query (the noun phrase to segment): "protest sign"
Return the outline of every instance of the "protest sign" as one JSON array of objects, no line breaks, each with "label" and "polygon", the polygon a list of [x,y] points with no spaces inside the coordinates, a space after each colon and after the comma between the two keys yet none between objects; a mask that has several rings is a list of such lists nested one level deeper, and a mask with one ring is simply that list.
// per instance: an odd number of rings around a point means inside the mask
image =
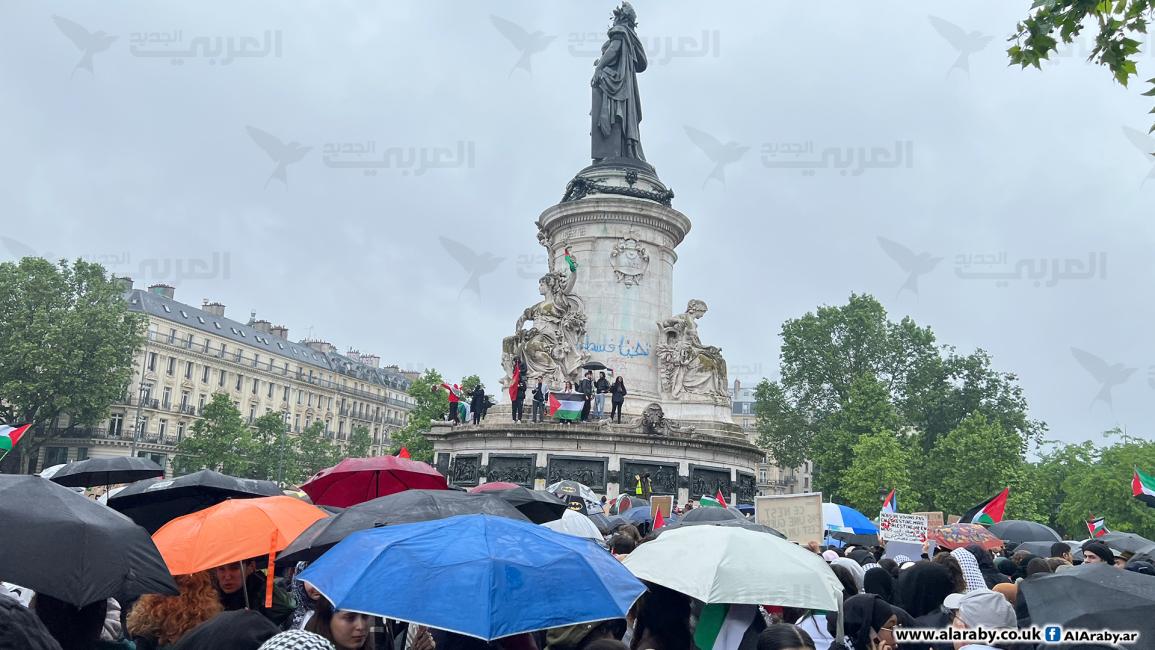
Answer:
[{"label": "protest sign", "polygon": [[654,495],[650,497],[650,509],[651,519],[656,519],[656,513],[660,511],[664,520],[669,520],[672,511],[673,503],[673,495]]},{"label": "protest sign", "polygon": [[824,524],[821,493],[809,493],[811,494],[760,496],[755,497],[755,522],[775,529],[786,535],[788,540],[804,544],[812,541],[821,542],[824,537]]},{"label": "protest sign", "polygon": [[944,517],[944,513],[940,511],[931,511],[927,512],[915,512],[910,514],[926,516],[928,529],[936,528],[945,525]]},{"label": "protest sign", "polygon": [[947,521],[947,525],[952,524],[959,523],[961,519],[961,516],[955,515],[949,515]]},{"label": "protest sign", "polygon": [[925,515],[917,514],[887,513],[881,513],[879,523],[879,538],[888,541],[920,543],[926,540],[928,519]]}]

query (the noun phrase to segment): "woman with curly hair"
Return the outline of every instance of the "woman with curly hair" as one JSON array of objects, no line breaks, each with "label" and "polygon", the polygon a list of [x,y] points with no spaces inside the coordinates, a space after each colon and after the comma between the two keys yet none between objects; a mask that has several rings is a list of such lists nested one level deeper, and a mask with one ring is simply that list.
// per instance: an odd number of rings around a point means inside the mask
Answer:
[{"label": "woman with curly hair", "polygon": [[141,596],[127,618],[128,635],[135,641],[137,650],[163,650],[175,645],[185,634],[201,623],[206,621],[223,611],[218,593],[208,572],[176,576],[175,580],[181,595],[171,597],[152,594]]}]

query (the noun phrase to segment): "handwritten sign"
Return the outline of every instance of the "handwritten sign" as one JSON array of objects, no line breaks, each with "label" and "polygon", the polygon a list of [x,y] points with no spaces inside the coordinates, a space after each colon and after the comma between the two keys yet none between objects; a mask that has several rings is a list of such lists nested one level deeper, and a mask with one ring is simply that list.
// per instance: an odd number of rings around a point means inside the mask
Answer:
[{"label": "handwritten sign", "polygon": [[879,521],[879,538],[887,541],[910,542],[922,543],[926,540],[928,519],[925,515],[917,514],[887,513],[881,513]]},{"label": "handwritten sign", "polygon": [[804,544],[812,541],[819,542],[824,538],[824,524],[821,493],[809,493],[811,494],[760,496],[755,497],[755,522],[775,529],[786,535],[788,540]]},{"label": "handwritten sign", "polygon": [[651,519],[656,518],[656,513],[661,512],[663,519],[668,520],[672,511],[673,503],[673,495],[654,495],[650,497],[650,509]]},{"label": "handwritten sign", "polygon": [[928,512],[915,512],[910,514],[918,515],[922,515],[926,516],[928,530],[945,525],[944,518],[944,513],[940,511],[930,511]]},{"label": "handwritten sign", "polygon": [[957,523],[961,520],[961,516],[955,515],[949,515],[947,519],[947,524],[953,524]]}]

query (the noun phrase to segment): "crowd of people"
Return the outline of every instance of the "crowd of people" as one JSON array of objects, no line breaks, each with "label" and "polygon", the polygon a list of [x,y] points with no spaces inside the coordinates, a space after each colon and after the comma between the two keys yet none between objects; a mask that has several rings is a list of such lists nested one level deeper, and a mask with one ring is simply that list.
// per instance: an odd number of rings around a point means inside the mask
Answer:
[{"label": "crowd of people", "polygon": [[[525,400],[530,399],[530,422],[541,423],[553,420],[549,416],[549,393],[579,394],[582,400],[579,422],[598,421],[608,418],[611,422],[622,424],[622,409],[627,393],[625,380],[618,374],[611,383],[604,371],[600,371],[595,379],[592,371],[587,370],[576,387],[568,381],[559,387],[549,387],[539,379],[531,390],[528,380],[519,374],[517,381],[510,387],[511,421],[517,424],[524,421]],[[479,384],[467,392],[458,384],[443,383],[439,386],[447,392],[447,402],[444,420],[456,425],[471,421],[475,426],[484,421],[489,409],[496,404],[493,396],[485,393],[484,385]],[[610,410],[607,417],[605,409],[607,395],[610,402]],[[569,420],[559,419],[558,423],[567,424]]]}]

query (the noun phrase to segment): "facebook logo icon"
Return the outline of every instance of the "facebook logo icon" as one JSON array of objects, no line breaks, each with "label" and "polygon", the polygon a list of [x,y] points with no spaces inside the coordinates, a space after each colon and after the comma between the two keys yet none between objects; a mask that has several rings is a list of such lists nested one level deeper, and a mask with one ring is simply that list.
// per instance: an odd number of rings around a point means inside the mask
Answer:
[{"label": "facebook logo icon", "polygon": [[1061,629],[1057,626],[1050,626],[1045,628],[1044,635],[1046,641],[1051,642],[1056,642],[1060,641],[1061,635]]}]

